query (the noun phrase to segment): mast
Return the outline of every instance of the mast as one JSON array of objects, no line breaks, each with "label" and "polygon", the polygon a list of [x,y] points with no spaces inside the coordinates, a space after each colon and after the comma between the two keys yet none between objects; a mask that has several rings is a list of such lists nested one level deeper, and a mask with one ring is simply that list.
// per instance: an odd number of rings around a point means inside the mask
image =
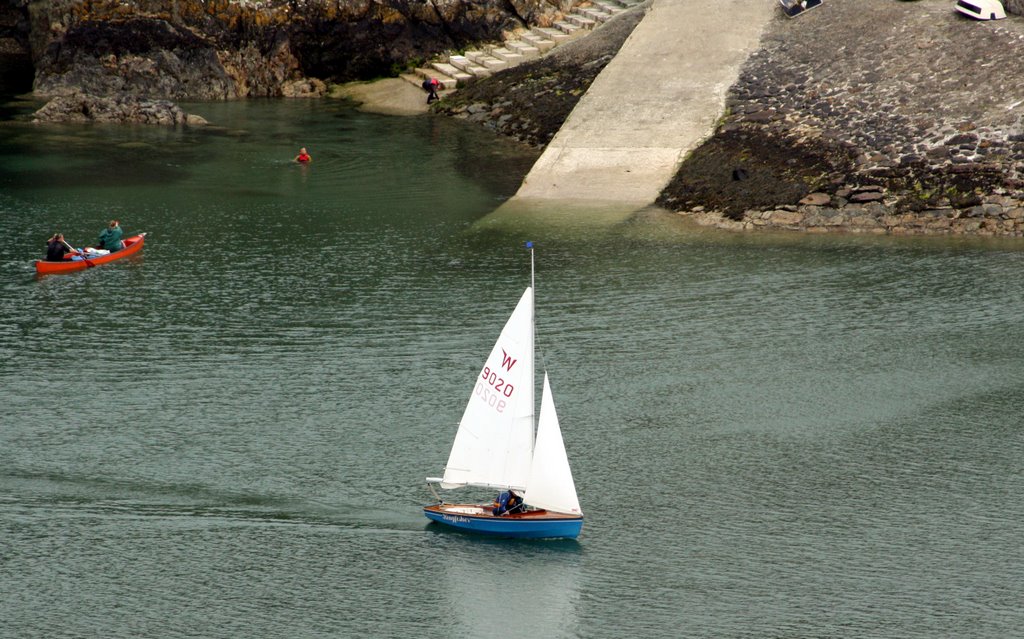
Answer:
[{"label": "mast", "polygon": [[535,265],[534,254],[534,247],[532,241],[528,241],[525,246],[530,249],[531,265],[531,288],[535,288],[535,270],[534,263]]},{"label": "mast", "polygon": [[532,294],[533,302],[531,309],[529,336],[530,340],[530,371],[529,376],[530,386],[529,390],[530,396],[530,405],[532,409],[531,426],[531,431],[532,435],[531,450],[535,444],[538,412],[536,409],[535,386],[535,314],[536,302],[534,246],[532,241],[526,241],[526,247],[530,250],[531,266],[531,278],[530,282]]}]

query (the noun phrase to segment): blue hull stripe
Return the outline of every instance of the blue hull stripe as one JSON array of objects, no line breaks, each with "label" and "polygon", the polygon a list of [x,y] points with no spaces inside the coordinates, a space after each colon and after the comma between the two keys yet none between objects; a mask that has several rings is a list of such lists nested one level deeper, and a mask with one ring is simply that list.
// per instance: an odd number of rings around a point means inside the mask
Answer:
[{"label": "blue hull stripe", "polygon": [[454,513],[439,513],[424,509],[424,514],[431,520],[457,529],[491,536],[509,538],[576,538],[581,531],[583,523],[582,517],[561,519],[542,519],[483,517],[470,516]]}]

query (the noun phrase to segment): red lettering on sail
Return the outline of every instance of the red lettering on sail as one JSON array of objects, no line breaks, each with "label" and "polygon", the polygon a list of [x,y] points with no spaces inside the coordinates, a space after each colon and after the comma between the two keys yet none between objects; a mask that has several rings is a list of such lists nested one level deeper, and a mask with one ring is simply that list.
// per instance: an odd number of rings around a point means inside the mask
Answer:
[{"label": "red lettering on sail", "polygon": [[508,355],[504,349],[502,349],[503,356],[502,361],[502,365],[506,370],[510,372],[517,360],[513,359]]},{"label": "red lettering on sail", "polygon": [[485,366],[481,374],[482,379],[486,381],[498,391],[503,393],[505,397],[511,397],[514,391],[514,386],[510,383],[506,382],[503,378],[499,377],[495,372],[491,371],[489,367]]}]

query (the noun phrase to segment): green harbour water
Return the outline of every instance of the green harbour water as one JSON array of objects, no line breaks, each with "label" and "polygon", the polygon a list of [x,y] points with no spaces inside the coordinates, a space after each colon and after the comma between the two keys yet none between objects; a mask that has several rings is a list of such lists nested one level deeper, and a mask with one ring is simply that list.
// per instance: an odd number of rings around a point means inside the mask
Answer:
[{"label": "green harbour water", "polygon": [[[655,210],[627,218],[566,208],[493,214],[515,191],[537,155],[461,121],[366,115],[341,102],[325,100],[186,105],[215,125],[205,129],[0,123],[0,614],[0,637],[594,637],[859,638],[1014,637],[1024,628],[1024,242],[727,233],[694,228],[676,216]],[[475,375],[530,277],[526,239],[537,243],[537,331],[586,521],[578,541],[514,542],[451,533],[428,523],[419,509],[431,499],[423,479],[441,473]],[[149,232],[142,256],[69,275],[36,277],[31,264],[55,230],[77,245],[90,243],[113,216],[130,233]],[[315,157],[305,168],[290,161],[302,145]]]}]

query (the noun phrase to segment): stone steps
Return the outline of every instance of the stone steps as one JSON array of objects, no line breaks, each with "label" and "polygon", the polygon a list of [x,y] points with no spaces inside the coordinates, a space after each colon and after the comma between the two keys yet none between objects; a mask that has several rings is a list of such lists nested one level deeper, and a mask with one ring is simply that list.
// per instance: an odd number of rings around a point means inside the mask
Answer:
[{"label": "stone steps", "polygon": [[540,53],[545,53],[549,51],[554,47],[556,43],[544,36],[538,35],[531,32],[527,32],[519,35],[520,41],[525,43],[538,49]]},{"label": "stone steps", "polygon": [[642,0],[591,0],[583,6],[575,7],[560,20],[555,21],[550,27],[533,26],[523,30],[501,44],[486,46],[460,54],[453,54],[444,59],[434,60],[424,67],[415,69],[413,73],[401,74],[403,79],[420,86],[424,79],[437,78],[445,87],[444,94],[471,83],[545,54],[561,44],[577,37],[581,37],[617,14],[639,4]]},{"label": "stone steps", "polygon": [[524,60],[532,59],[540,56],[541,52],[539,48],[527,42],[520,40],[511,40],[505,42],[505,48],[522,55]]},{"label": "stone steps", "polygon": [[462,55],[451,55],[448,60],[449,64],[457,68],[461,71],[471,76],[471,79],[489,77],[492,73],[485,67],[479,65],[467,57]]}]

